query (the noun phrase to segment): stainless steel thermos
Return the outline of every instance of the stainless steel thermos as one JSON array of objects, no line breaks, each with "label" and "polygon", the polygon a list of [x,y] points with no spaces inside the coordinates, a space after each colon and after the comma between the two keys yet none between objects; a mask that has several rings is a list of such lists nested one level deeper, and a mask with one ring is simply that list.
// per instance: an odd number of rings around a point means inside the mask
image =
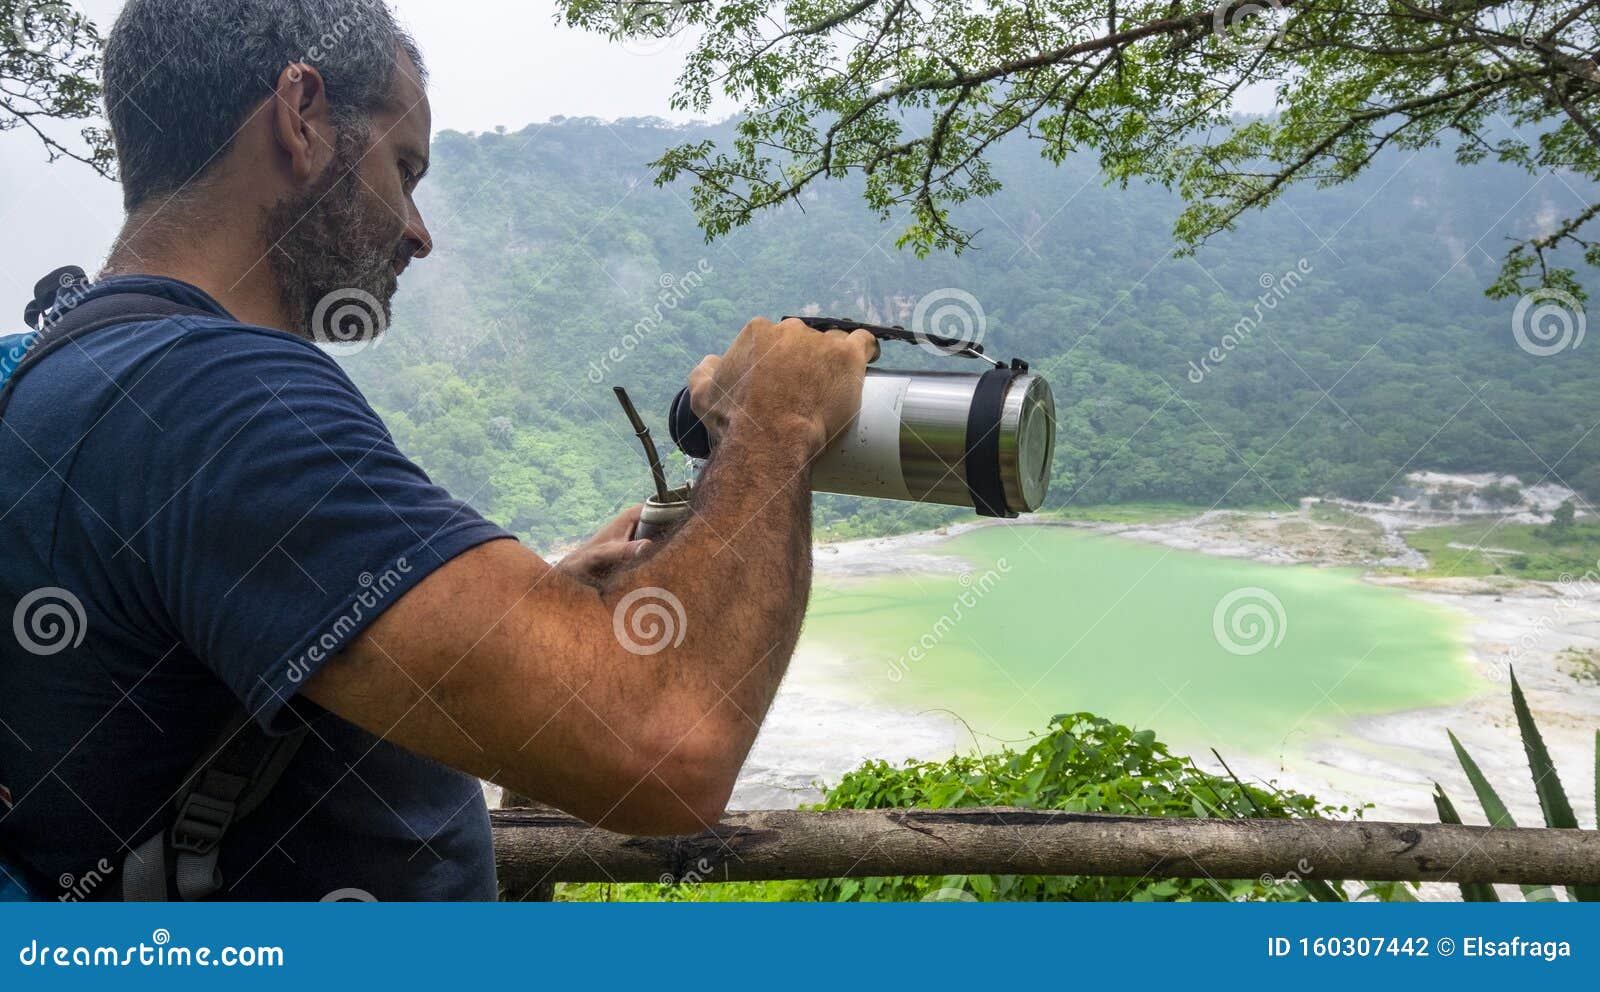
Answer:
[{"label": "stainless steel thermos", "polygon": [[[813,464],[812,489],[821,492],[972,507],[984,516],[1010,517],[1039,508],[1050,485],[1055,433],[1055,408],[1049,384],[1020,362],[982,372],[867,370],[860,414]],[[686,389],[675,398],[670,417],[671,438],[691,457],[708,458],[712,444],[706,429],[693,414]]]}]

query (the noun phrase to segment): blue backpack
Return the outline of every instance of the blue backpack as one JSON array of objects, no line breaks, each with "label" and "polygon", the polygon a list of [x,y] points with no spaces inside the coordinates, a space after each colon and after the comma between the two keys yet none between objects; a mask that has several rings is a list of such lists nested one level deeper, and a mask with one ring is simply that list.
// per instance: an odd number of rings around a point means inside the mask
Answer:
[{"label": "blue backpack", "polygon": [[[175,798],[172,826],[162,829],[131,850],[120,867],[121,898],[126,901],[166,901],[174,887],[181,900],[198,901],[215,894],[224,885],[218,867],[222,839],[231,826],[261,805],[306,737],[309,726],[279,737],[266,734],[242,706],[195,763]],[[0,419],[4,414],[17,382],[53,352],[102,329],[181,316],[215,316],[161,297],[137,293],[111,293],[84,300],[90,282],[82,269],[70,266],[53,271],[35,286],[35,297],[23,315],[32,331],[0,337]],[[0,847],[0,902],[47,901],[55,898],[23,858]],[[27,797],[13,797],[4,785],[5,742],[0,740],[0,805],[7,810]]]},{"label": "blue backpack", "polygon": [[31,349],[38,336],[36,332],[6,336],[0,336],[0,387],[2,387],[11,374]]}]

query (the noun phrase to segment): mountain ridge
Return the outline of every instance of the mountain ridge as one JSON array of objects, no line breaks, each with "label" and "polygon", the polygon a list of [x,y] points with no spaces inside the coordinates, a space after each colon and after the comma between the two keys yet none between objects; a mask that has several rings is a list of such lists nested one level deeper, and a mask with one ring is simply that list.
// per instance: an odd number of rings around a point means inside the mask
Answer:
[{"label": "mountain ridge", "polygon": [[[1600,493],[1599,372],[1580,341],[1543,356],[1519,345],[1515,301],[1486,300],[1501,236],[1533,229],[1591,191],[1562,176],[1534,177],[1495,163],[1460,167],[1444,149],[1380,156],[1369,175],[1347,186],[1295,192],[1189,257],[1175,257],[1170,232],[1178,200],[1160,187],[1106,185],[1092,162],[1077,158],[1052,168],[1025,142],[996,147],[994,167],[1005,188],[992,199],[964,205],[963,226],[982,228],[971,251],[922,259],[894,249],[897,220],[873,217],[852,182],[829,183],[708,245],[694,222],[686,186],[656,187],[649,164],[671,139],[727,140],[732,126],[566,122],[514,132],[440,133],[431,178],[418,196],[439,245],[434,257],[410,272],[389,335],[345,361],[407,450],[444,485],[529,540],[545,546],[575,539],[648,490],[644,466],[609,389],[625,385],[659,431],[667,401],[702,355],[722,350],[750,315],[778,316],[810,307],[842,316],[903,322],[930,295],[971,296],[991,352],[1028,358],[1052,382],[1060,411],[1056,480],[1048,506],[1158,499],[1210,506],[1293,504],[1302,495],[1378,498],[1405,469],[1512,472]],[[819,521],[831,535],[853,536],[932,526],[964,515],[943,509],[819,496]],[[916,348],[891,349],[886,365],[938,367]]]}]

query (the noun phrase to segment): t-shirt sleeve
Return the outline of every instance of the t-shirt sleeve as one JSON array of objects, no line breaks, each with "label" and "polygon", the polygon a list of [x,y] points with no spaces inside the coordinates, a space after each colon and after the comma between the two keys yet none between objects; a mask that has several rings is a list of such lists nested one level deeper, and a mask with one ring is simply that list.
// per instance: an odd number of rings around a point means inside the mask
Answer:
[{"label": "t-shirt sleeve", "polygon": [[268,729],[285,729],[296,721],[282,711],[304,682],[425,576],[473,546],[511,536],[441,489],[397,449],[386,427],[337,364],[314,347],[292,338],[248,329],[221,327],[189,331],[128,388],[116,415],[103,418],[78,460],[78,471],[102,458],[136,458],[110,521],[125,541],[120,567],[132,570],[163,627],[217,675]]}]

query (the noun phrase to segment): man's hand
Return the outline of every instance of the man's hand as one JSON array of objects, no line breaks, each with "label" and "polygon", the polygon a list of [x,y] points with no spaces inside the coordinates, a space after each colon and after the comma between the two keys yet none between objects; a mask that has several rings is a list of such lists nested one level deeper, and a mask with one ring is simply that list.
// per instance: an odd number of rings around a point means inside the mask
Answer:
[{"label": "man's hand", "polygon": [[651,540],[633,540],[632,536],[639,520],[642,506],[635,506],[625,511],[581,545],[565,555],[555,567],[586,584],[597,586],[618,568],[634,561],[651,547]]},{"label": "man's hand", "polygon": [[756,436],[786,436],[793,431],[810,442],[809,456],[815,456],[856,417],[860,406],[865,366],[879,357],[878,339],[866,330],[817,332],[795,318],[775,324],[763,318],[751,319],[724,356],[706,356],[689,377],[692,408],[716,438],[746,428]]}]

